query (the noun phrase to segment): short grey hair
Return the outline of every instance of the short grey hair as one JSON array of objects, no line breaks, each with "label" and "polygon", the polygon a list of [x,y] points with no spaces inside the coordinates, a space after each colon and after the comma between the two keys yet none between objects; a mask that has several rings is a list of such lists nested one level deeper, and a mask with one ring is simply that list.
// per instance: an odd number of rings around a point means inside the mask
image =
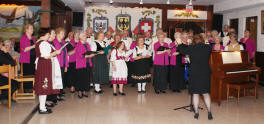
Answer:
[{"label": "short grey hair", "polygon": [[11,40],[6,40],[2,43],[4,43],[4,45],[12,45],[12,44]]},{"label": "short grey hair", "polygon": [[81,31],[79,35],[79,39],[80,38],[84,35],[86,35],[86,32],[85,31]]}]

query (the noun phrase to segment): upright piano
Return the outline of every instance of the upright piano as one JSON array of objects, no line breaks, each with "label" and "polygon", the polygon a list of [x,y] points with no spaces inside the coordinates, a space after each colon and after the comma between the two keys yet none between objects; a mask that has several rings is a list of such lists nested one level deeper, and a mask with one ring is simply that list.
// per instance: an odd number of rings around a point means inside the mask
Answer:
[{"label": "upright piano", "polygon": [[213,52],[212,51],[211,56],[209,61],[212,73],[211,74],[211,97],[212,101],[218,103],[218,105],[220,105],[222,100],[226,99],[226,84],[229,83],[238,83],[248,81],[250,81],[250,77],[251,75],[255,75],[257,84],[259,81],[259,74],[261,73],[261,69],[260,68],[255,66],[255,64],[251,63],[249,59],[248,52],[246,51],[237,51],[235,52]]}]

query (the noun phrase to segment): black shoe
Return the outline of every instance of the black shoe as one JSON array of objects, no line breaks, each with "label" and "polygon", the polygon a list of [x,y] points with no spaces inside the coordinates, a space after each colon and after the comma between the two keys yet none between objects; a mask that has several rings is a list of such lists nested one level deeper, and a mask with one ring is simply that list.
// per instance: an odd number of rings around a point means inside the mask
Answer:
[{"label": "black shoe", "polygon": [[166,91],[162,90],[161,89],[161,93],[166,93]]},{"label": "black shoe", "polygon": [[138,93],[142,93],[142,91],[138,91]]},{"label": "black shoe", "polygon": [[71,94],[72,92],[72,94],[76,92],[74,91],[70,91]]},{"label": "black shoe", "polygon": [[45,111],[39,110],[39,114],[48,114],[52,113],[52,110],[51,109],[47,109],[47,111]]},{"label": "black shoe", "polygon": [[98,91],[94,90],[94,92],[98,94],[102,94],[103,92],[103,90]]},{"label": "black shoe", "polygon": [[176,92],[176,90],[172,90],[172,92]]},{"label": "black shoe", "polygon": [[199,116],[199,113],[195,113],[194,118],[198,120]]},{"label": "black shoe", "polygon": [[55,106],[54,104],[45,104],[45,106],[51,108]]},{"label": "black shoe", "polygon": [[120,95],[125,96],[127,95],[124,93],[119,92]]},{"label": "black shoe", "polygon": [[157,90],[155,90],[155,93],[157,94],[161,93]]},{"label": "black shoe", "polygon": [[135,84],[131,84],[131,87],[135,87]]},{"label": "black shoe", "polygon": [[83,94],[83,96],[88,98],[88,95],[87,94]]},{"label": "black shoe", "polygon": [[79,95],[78,93],[78,96],[81,100],[83,97],[83,95]]},{"label": "black shoe", "polygon": [[58,101],[66,101],[62,98],[57,98]]},{"label": "black shoe", "polygon": [[117,96],[118,94],[117,93],[113,93],[113,96]]},{"label": "black shoe", "polygon": [[213,120],[213,117],[211,112],[208,112],[208,120]]},{"label": "black shoe", "polygon": [[144,90],[142,91],[140,92],[144,94],[147,92]]},{"label": "black shoe", "polygon": [[63,95],[66,94],[64,91],[59,92]]}]

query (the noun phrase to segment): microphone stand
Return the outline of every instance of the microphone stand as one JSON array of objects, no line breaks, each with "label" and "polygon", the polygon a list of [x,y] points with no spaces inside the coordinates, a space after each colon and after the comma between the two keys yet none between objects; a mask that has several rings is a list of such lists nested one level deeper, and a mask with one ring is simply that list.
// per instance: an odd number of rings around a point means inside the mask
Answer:
[{"label": "microphone stand", "polygon": [[[189,111],[190,112],[194,112],[193,101],[193,94],[189,94],[191,95],[190,100],[190,104],[185,106],[179,107],[172,110],[179,110],[183,109]],[[197,108],[203,110],[203,108],[199,107]],[[185,66],[188,66],[188,64],[185,64]]]}]

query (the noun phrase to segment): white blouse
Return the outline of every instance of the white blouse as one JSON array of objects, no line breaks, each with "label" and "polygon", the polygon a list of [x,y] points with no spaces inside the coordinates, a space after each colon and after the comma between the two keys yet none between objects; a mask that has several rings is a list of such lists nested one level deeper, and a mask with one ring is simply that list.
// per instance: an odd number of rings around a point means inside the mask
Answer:
[{"label": "white blouse", "polygon": [[44,41],[42,42],[41,42],[39,46],[41,57],[46,57],[50,56],[51,52],[51,47],[50,43],[46,42],[48,41]]},{"label": "white blouse", "polygon": [[146,46],[145,44],[143,49],[140,49],[137,45],[135,49],[134,47],[133,54],[133,59],[135,56],[136,58],[138,54],[142,54],[140,55],[145,56],[149,55],[150,57],[151,53],[146,47]]}]

